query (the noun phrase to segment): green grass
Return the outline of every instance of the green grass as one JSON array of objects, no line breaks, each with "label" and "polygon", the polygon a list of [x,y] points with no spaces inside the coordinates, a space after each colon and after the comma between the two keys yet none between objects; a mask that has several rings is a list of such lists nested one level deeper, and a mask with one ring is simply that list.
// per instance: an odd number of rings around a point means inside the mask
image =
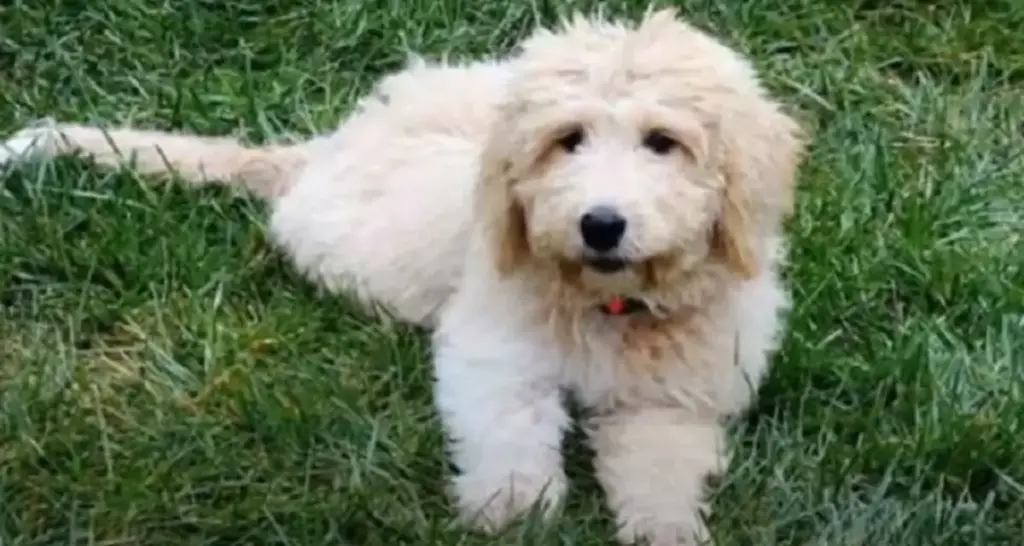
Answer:
[{"label": "green grass", "polygon": [[[428,348],[422,331],[372,320],[338,297],[326,297],[301,279],[268,247],[262,206],[215,189],[190,191],[99,171],[76,159],[0,173],[0,545],[393,545],[610,544],[611,525],[589,473],[586,453],[573,442],[571,503],[554,525],[525,524],[494,540],[461,530],[442,494],[446,469],[439,426],[431,402]],[[737,454],[727,481],[716,491],[714,529],[721,545],[1018,545],[1024,533],[1024,164],[1021,135],[1024,128],[1024,7],[1013,0],[926,2],[693,0],[684,10],[756,58],[771,88],[802,111],[816,138],[803,174],[790,271],[796,303],[787,340],[756,409],[733,433]],[[554,2],[478,0],[181,0],[16,0],[0,10],[0,132],[7,133],[41,115],[243,135],[254,140],[329,129],[380,73],[400,66],[408,50],[462,57],[506,50],[537,22],[556,19]],[[643,5],[611,0],[607,12],[638,14]],[[572,1],[560,5],[584,7],[598,2]]]}]

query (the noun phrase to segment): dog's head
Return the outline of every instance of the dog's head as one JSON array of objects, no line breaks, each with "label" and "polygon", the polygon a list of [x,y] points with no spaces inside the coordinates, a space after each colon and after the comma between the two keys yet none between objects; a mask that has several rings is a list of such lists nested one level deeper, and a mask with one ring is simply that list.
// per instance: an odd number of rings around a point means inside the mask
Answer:
[{"label": "dog's head", "polygon": [[765,94],[749,62],[711,36],[676,18],[674,10],[656,12],[634,27],[578,17],[556,31],[542,30],[524,42],[521,53],[510,62],[513,76],[506,104],[485,148],[478,202],[499,272],[508,275],[525,266],[545,266],[572,277],[572,282],[597,297],[633,291],[639,295],[656,291],[683,275],[710,265],[745,279],[757,275],[763,261],[762,237],[775,232],[792,206],[795,172],[804,148],[800,127]]}]

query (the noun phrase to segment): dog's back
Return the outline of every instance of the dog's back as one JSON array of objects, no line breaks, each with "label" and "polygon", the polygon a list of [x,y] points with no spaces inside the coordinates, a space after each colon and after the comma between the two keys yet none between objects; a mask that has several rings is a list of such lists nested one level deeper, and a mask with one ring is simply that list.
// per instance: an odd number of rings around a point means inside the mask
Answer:
[{"label": "dog's back", "polygon": [[270,227],[273,235],[301,270],[334,289],[354,294],[364,301],[382,302],[404,320],[429,326],[461,279],[473,211],[473,192],[478,176],[480,154],[505,89],[503,69],[490,63],[457,66],[416,64],[385,79],[329,139],[311,146],[309,164],[293,190],[276,201]]}]

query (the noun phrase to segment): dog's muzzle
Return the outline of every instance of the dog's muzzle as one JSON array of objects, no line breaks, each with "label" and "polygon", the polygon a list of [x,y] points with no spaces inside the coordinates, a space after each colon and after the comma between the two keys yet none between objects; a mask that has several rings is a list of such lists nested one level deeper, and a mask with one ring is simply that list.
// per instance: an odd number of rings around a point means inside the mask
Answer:
[{"label": "dog's muzzle", "polygon": [[624,258],[601,256],[594,257],[586,257],[582,260],[584,265],[593,270],[600,273],[609,274],[616,273],[625,269],[632,263]]}]

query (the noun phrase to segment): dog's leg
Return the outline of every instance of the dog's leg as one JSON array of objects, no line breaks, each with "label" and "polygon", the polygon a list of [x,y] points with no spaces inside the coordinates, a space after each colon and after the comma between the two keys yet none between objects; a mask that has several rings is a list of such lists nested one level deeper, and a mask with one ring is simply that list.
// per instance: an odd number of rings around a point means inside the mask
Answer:
[{"label": "dog's leg", "polygon": [[724,471],[727,460],[722,427],[714,422],[696,422],[683,411],[664,408],[624,410],[595,419],[591,424],[591,437],[596,453],[596,472],[619,524],[619,540],[624,544],[648,544],[652,546],[690,546],[711,544],[703,519],[706,478]]},{"label": "dog's leg", "polygon": [[514,520],[538,507],[545,517],[559,506],[568,486],[562,464],[561,441],[569,419],[561,400],[557,381],[550,375],[552,369],[504,344],[487,344],[475,337],[472,344],[476,350],[444,344],[436,347],[436,400],[450,443],[450,455],[459,474],[452,479],[452,490],[462,519],[468,524],[488,532],[497,532]]}]

